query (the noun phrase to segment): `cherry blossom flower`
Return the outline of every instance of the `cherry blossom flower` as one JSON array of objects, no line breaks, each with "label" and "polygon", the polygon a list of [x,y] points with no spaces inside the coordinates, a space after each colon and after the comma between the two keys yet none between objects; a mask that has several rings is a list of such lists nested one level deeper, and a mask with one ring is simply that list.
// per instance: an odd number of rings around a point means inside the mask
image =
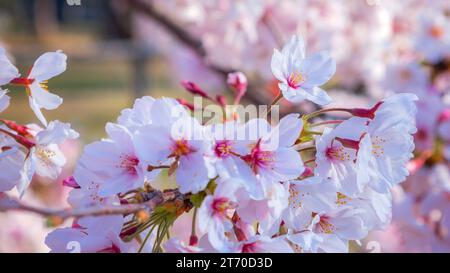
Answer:
[{"label": "cherry blossom flower", "polygon": [[394,201],[392,210],[394,222],[392,223],[382,231],[377,231],[372,233],[366,241],[375,240],[380,243],[382,252],[428,252],[432,249],[431,242],[433,236],[431,232],[428,232],[426,224],[415,216],[415,211],[417,211],[415,203],[412,196],[404,192],[400,187],[396,186],[393,190]]},{"label": "cherry blossom flower", "polygon": [[204,189],[211,179],[215,177],[215,170],[210,159],[206,156],[211,150],[211,142],[205,136],[204,128],[199,123],[196,119],[186,116],[182,116],[173,123],[166,123],[159,121],[160,124],[155,123],[141,127],[136,134],[134,142],[136,147],[139,159],[143,161],[148,167],[149,172],[154,172],[159,170],[165,166],[170,168],[170,172],[176,169],[176,179],[182,193],[192,192],[196,193]]},{"label": "cherry blossom flower", "polygon": [[[259,222],[258,230],[258,234],[270,236],[277,233],[282,222],[283,218],[281,217],[283,212],[288,207],[288,199],[289,193],[287,189],[287,184],[273,183],[272,185],[268,185],[265,190],[265,198],[261,200],[256,200],[251,197],[248,192],[242,190],[237,192],[239,203],[239,205],[236,210],[237,213],[241,219],[240,223],[243,224],[245,223],[249,225],[255,222]],[[249,234],[247,234],[245,238],[249,238]]]},{"label": "cherry blossom flower", "polygon": [[[61,172],[62,168],[67,162],[58,145],[63,143],[66,139],[74,139],[78,138],[79,134],[70,128],[70,124],[64,123],[57,121],[51,121],[46,129],[38,131],[34,136],[34,143],[29,157],[26,161],[25,165],[29,165],[30,170],[27,172],[32,173],[36,172],[40,176],[56,179]],[[28,186],[31,181],[32,175],[28,175],[28,178],[18,185],[18,191],[22,194]]]},{"label": "cherry blossom flower", "polygon": [[137,153],[134,147],[133,136],[126,128],[120,125],[109,123],[106,127],[106,131],[110,139],[107,139],[87,145],[80,160],[81,165],[96,173],[104,178],[100,186],[100,195],[104,196],[108,196],[119,193],[124,193],[128,191],[144,185],[145,179],[145,172],[146,166],[144,166]]},{"label": "cherry blossom flower", "polygon": [[103,216],[101,217],[94,217],[82,218],[74,223],[74,227],[58,229],[50,233],[44,241],[53,253],[116,253],[127,252],[131,250],[132,246],[123,242],[119,236],[123,223],[123,216]]},{"label": "cherry blossom flower", "polygon": [[354,117],[342,123],[332,130],[328,128],[325,129],[323,135],[317,139],[316,146],[317,150],[316,159],[316,165],[315,174],[328,179],[343,191],[341,192],[350,196],[362,192],[364,187],[369,183],[369,177],[367,173],[367,168],[370,158],[372,146],[371,148],[370,137],[366,134],[368,119]]},{"label": "cherry blossom flower", "polygon": [[34,112],[39,120],[43,124],[47,127],[47,122],[41,111],[42,108],[49,110],[53,110],[59,107],[63,100],[58,96],[49,92],[47,84],[50,79],[63,73],[66,69],[66,64],[67,56],[60,51],[55,52],[49,52],[42,55],[36,60],[30,71],[25,78],[16,78],[11,81],[12,84],[22,85],[26,87],[27,92],[29,96],[29,103],[31,108]]},{"label": "cherry blossom flower", "polygon": [[118,119],[118,124],[119,124],[125,127],[132,133],[136,132],[140,128],[145,125],[156,124],[165,126],[174,122],[182,116],[188,116],[188,114],[184,107],[175,99],[167,98],[154,99],[154,97],[146,96],[136,100],[132,109],[125,109],[121,111],[121,114]]},{"label": "cherry blossom flower", "polygon": [[384,86],[392,91],[397,93],[412,92],[416,92],[424,90],[428,87],[429,82],[429,76],[426,70],[417,63],[415,61],[410,63],[403,63],[391,65],[386,69],[386,74]]},{"label": "cherry blossom flower", "polygon": [[417,130],[416,126],[415,117],[417,113],[416,101],[418,100],[418,96],[414,94],[410,93],[400,93],[388,97],[378,104],[373,107],[374,113],[374,117],[371,117],[375,120],[381,120],[385,121],[384,126],[385,127],[395,126],[401,128],[406,133],[410,134],[414,134]]},{"label": "cherry blossom flower", "polygon": [[241,182],[237,180],[229,180],[227,181],[222,181],[218,185],[213,195],[207,196],[203,202],[198,212],[198,225],[200,232],[207,233],[209,241],[214,248],[222,252],[231,252],[232,244],[228,243],[224,232],[230,231],[233,227],[231,219],[235,210],[238,205],[235,194],[241,186]]},{"label": "cherry blossom flower", "polygon": [[104,178],[85,167],[80,164],[78,164],[75,169],[73,179],[79,187],[73,189],[70,193],[68,198],[68,202],[74,207],[85,207],[103,205],[110,205],[119,203],[118,197],[114,196],[110,196],[106,197],[100,195],[100,191],[102,183],[104,183]]},{"label": "cherry blossom flower", "polygon": [[25,158],[25,154],[16,147],[5,145],[7,143],[1,143],[0,163],[0,167],[2,171],[0,175],[0,192],[4,192],[8,191],[12,189],[16,186],[21,183],[24,178],[24,174],[22,172],[24,165]]},{"label": "cherry blossom flower", "polygon": [[[142,252],[160,251],[188,253],[209,252],[263,253],[280,252],[349,252],[349,242],[362,240],[373,230],[388,228],[389,236],[399,236],[398,246],[407,248],[400,227],[413,239],[410,245],[415,249],[447,249],[450,245],[447,227],[449,223],[448,147],[450,143],[445,84],[438,84],[437,77],[445,78],[448,38],[437,26],[446,26],[448,20],[443,17],[430,18],[431,24],[418,25],[413,18],[419,16],[416,7],[405,12],[399,3],[367,8],[367,3],[331,4],[326,1],[302,1],[293,6],[290,0],[272,1],[244,0],[235,5],[221,1],[189,1],[155,1],[156,8],[164,15],[164,8],[191,11],[190,15],[180,17],[179,25],[193,31],[201,43],[201,58],[184,48],[168,46],[156,37],[157,47],[178,48],[170,57],[177,65],[175,72],[185,69],[193,76],[181,82],[191,95],[208,99],[219,107],[226,108],[227,100],[224,94],[208,94],[191,80],[199,79],[212,90],[211,82],[220,78],[204,75],[206,64],[223,73],[230,67],[247,72],[248,80],[242,72],[230,73],[225,83],[235,94],[234,107],[238,106],[252,79],[275,84],[282,92],[273,104],[283,97],[293,104],[308,100],[323,107],[331,102],[330,95],[321,88],[338,72],[332,83],[338,86],[331,94],[348,93],[343,105],[311,112],[303,108],[283,108],[292,112],[278,122],[261,117],[240,121],[237,114],[204,121],[198,114],[205,110],[182,99],[144,97],[136,100],[132,108],[123,110],[115,123],[106,125],[107,138],[87,145],[72,174],[66,174],[62,184],[71,189],[67,201],[74,210],[80,211],[111,206],[137,205],[139,211],[122,215],[76,218],[70,227],[57,229],[48,235],[46,243],[52,252]],[[38,58],[28,75],[22,79],[4,51],[0,49],[0,86],[13,84],[25,86],[29,94],[30,105],[45,128],[34,125],[22,125],[1,118],[0,129],[0,192],[16,189],[23,195],[35,173],[56,180],[66,160],[59,147],[64,140],[79,137],[68,125],[58,121],[46,122],[41,109],[56,109],[63,99],[44,90],[47,80],[62,73],[66,68],[66,56],[60,52],[47,53]],[[270,70],[267,63],[275,43],[282,43],[285,33],[308,32],[307,43],[298,35],[292,37],[281,51],[274,50]],[[353,104],[366,104],[386,91],[397,93],[380,101],[370,108],[354,108]],[[408,191],[400,203],[396,191],[412,170],[414,175],[402,186]],[[8,92],[0,90],[0,113],[9,106]],[[313,50],[326,49],[332,53],[320,52],[307,57],[305,43]],[[422,110],[417,118],[416,100],[420,97]],[[173,237],[165,241],[169,228]],[[313,11],[298,17],[307,8]],[[325,116],[336,111],[338,116]]]},{"label": "cherry blossom flower", "polygon": [[370,187],[366,187],[362,193],[357,196],[352,198],[338,192],[336,196],[335,204],[339,207],[343,207],[358,208],[365,211],[360,216],[363,221],[365,225],[368,229],[382,229],[386,227],[391,221],[392,217],[392,198],[390,192],[386,193],[380,193],[374,190]]},{"label": "cherry blossom flower", "polygon": [[[372,144],[372,158],[369,163],[368,172],[371,178],[370,183],[371,187],[381,192],[388,192],[390,187],[404,181],[408,174],[406,163],[413,157],[414,143],[412,134],[416,132],[415,122],[416,108],[414,101],[418,99],[415,95],[409,94],[399,94],[387,98],[375,113],[374,119],[369,123],[368,130]],[[392,112],[395,108],[395,114]]]},{"label": "cherry blossom flower", "polygon": [[153,97],[145,96],[136,100],[132,109],[125,109],[121,111],[121,114],[118,119],[118,123],[123,126],[127,127],[130,132],[134,132],[139,128],[144,125],[152,123],[152,107],[155,100]]},{"label": "cherry blossom flower", "polygon": [[[13,187],[16,186],[20,194],[23,195],[33,176],[36,173],[41,176],[56,179],[61,172],[62,168],[66,164],[66,159],[60,150],[58,145],[67,139],[74,139],[78,137],[78,133],[70,129],[70,125],[53,120],[45,130],[36,125],[32,125],[22,128],[29,138],[14,134],[7,129],[2,129],[2,133],[7,133],[7,135],[2,137],[1,146],[2,144],[2,158],[3,164],[9,164],[11,169],[15,166],[16,174],[8,181],[9,187],[5,190],[9,190]],[[21,149],[22,145],[28,150],[26,154]],[[20,144],[15,141],[20,141]]]},{"label": "cherry blossom flower", "polygon": [[311,222],[313,213],[323,212],[328,211],[335,206],[334,200],[337,194],[337,189],[334,184],[330,183],[326,179],[319,177],[312,177],[302,180],[294,180],[289,182],[289,205],[283,213],[282,218],[286,227],[295,230],[303,230],[307,229]]},{"label": "cherry blossom flower", "polygon": [[274,75],[280,82],[279,87],[286,99],[294,103],[298,103],[304,100],[309,100],[320,105],[326,105],[330,103],[331,99],[324,90],[318,87],[329,81],[334,74],[336,69],[335,61],[325,52],[317,53],[311,56],[306,57],[304,41],[300,36],[294,36],[282,51],[275,50],[272,59],[272,71]]},{"label": "cherry blossom flower", "polygon": [[318,244],[317,248],[325,252],[348,252],[348,240],[359,240],[364,238],[367,234],[368,230],[361,217],[364,213],[364,211],[356,208],[352,209],[345,208],[330,211],[325,213],[318,213],[313,219],[311,227],[313,232],[322,237],[322,242]]},{"label": "cherry blossom flower", "polygon": [[425,16],[421,18],[420,34],[417,38],[416,45],[416,49],[424,55],[427,60],[434,63],[438,61],[443,58],[447,57],[450,53],[448,47],[450,43],[450,35],[447,30],[449,25],[448,19],[443,14],[439,14],[432,17],[430,16]]},{"label": "cherry blossom flower", "polygon": [[[240,158],[241,154],[245,153],[245,146],[246,142],[238,139],[243,125],[237,121],[231,121],[221,124],[213,124],[205,129],[210,132],[211,138],[213,140],[212,149],[213,150],[212,155],[214,159],[213,161],[217,172],[220,177],[224,178],[236,176],[236,169],[241,160]],[[242,135],[244,139],[247,136]]]},{"label": "cherry blossom flower", "polygon": [[246,151],[242,155],[243,162],[237,165],[237,175],[245,181],[245,186],[253,198],[257,199],[261,199],[274,182],[279,182],[286,181],[298,178],[304,171],[303,163],[299,154],[293,147],[296,141],[299,137],[303,127],[303,123],[298,114],[292,114],[283,118],[277,126],[273,128],[264,120],[260,119],[251,120],[245,125],[244,129],[247,136],[253,136],[245,143]]}]

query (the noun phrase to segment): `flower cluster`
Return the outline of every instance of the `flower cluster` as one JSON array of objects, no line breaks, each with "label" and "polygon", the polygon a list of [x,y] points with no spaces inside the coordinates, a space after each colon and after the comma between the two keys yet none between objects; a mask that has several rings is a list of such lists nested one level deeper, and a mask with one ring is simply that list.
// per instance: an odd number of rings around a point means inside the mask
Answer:
[{"label": "flower cluster", "polygon": [[49,110],[55,109],[62,103],[62,99],[56,95],[49,92],[47,86],[48,80],[64,72],[66,68],[66,55],[59,51],[46,53],[38,58],[26,77],[21,77],[18,70],[10,61],[4,49],[0,48],[0,113],[9,106],[10,100],[6,90],[2,90],[1,87],[7,85],[17,85],[24,86],[29,98],[29,103],[36,116],[42,123],[44,127],[34,124],[22,125],[10,120],[1,119],[0,132],[0,192],[10,191],[15,187],[22,196],[35,174],[55,180],[59,175],[66,161],[58,145],[68,139],[74,139],[78,137],[78,133],[71,129],[69,124],[58,121],[47,122],[41,111],[42,108]]},{"label": "flower cluster", "polygon": [[[219,122],[208,123],[193,116],[200,109],[183,101],[174,99],[145,97],[136,100],[133,108],[123,110],[116,123],[106,124],[107,138],[86,146],[72,176],[64,180],[64,185],[72,188],[68,200],[72,207],[81,210],[95,207],[134,204],[154,204],[151,209],[120,215],[88,216],[75,219],[71,227],[57,229],[47,236],[46,243],[53,252],[71,252],[75,243],[79,252],[347,252],[349,241],[364,239],[369,231],[385,227],[391,220],[391,188],[405,180],[408,175],[407,163],[413,156],[417,95],[404,93],[390,96],[368,108],[327,108],[307,114],[294,113],[284,117],[276,123],[270,123],[266,113],[261,117],[246,120],[235,111],[225,111]],[[65,139],[77,136],[66,123],[51,122],[42,130],[5,121],[2,130],[5,138],[0,159],[1,168],[9,171],[0,181],[1,190],[6,192],[18,184],[10,182],[21,179],[26,166],[35,166],[39,175],[55,176],[63,162],[56,145]],[[275,50],[272,59],[272,70],[279,83],[281,97],[295,103],[308,100],[320,105],[326,105],[332,100],[321,87],[334,75],[336,64],[326,52],[306,56],[304,41],[295,35],[281,51]],[[44,55],[31,70],[40,71],[23,78],[13,73],[9,83],[26,85],[33,100],[40,101],[33,94],[41,81],[57,74],[63,66],[59,61],[63,53]],[[169,236],[171,229],[183,215],[193,211],[191,237]],[[237,104],[247,88],[247,80],[242,73],[233,73],[227,78],[230,89],[234,90]],[[182,82],[187,91],[225,108],[223,97],[213,98],[193,82]],[[343,119],[322,119],[323,114],[343,111],[347,116]],[[273,104],[270,111],[274,115],[278,106]],[[166,179],[174,181],[172,190]],[[50,63],[52,68],[40,69]],[[26,154],[17,148],[25,148]]]},{"label": "flower cluster", "polygon": [[420,99],[418,105],[420,112],[416,119],[417,131],[414,137],[416,146],[414,153],[414,158],[408,165],[411,175],[402,187],[395,187],[394,202],[394,215],[393,222],[385,232],[374,233],[372,237],[381,243],[384,251],[395,252],[393,251],[412,252],[422,251],[431,252],[446,252],[450,249],[449,222],[450,203],[448,199],[449,192],[450,162],[450,107],[448,99],[450,84],[449,47],[450,43],[448,30],[449,18],[442,13],[422,18],[419,30],[415,40],[416,50],[412,55],[401,56],[394,62],[388,65],[386,76],[381,79],[379,85],[393,93],[407,91],[416,94]]},{"label": "flower cluster", "polygon": [[[349,105],[367,103],[367,97],[379,98],[402,92],[412,92],[420,98],[419,113],[416,119],[418,130],[415,136],[416,147],[414,160],[407,165],[413,174],[403,186],[395,189],[397,200],[394,210],[394,223],[383,236],[377,236],[386,251],[450,251],[449,208],[448,196],[450,169],[449,157],[450,53],[450,9],[448,4],[441,1],[411,0],[399,1],[353,1],[344,0],[330,1],[322,0],[202,1],[181,0],[174,3],[163,1],[151,1],[162,13],[183,24],[205,44],[208,60],[226,66],[237,68],[258,79],[264,79],[266,89],[274,89],[268,62],[273,46],[287,38],[288,33],[300,32],[304,34],[310,48],[330,50],[339,68],[329,86],[333,99],[339,103]],[[178,74],[204,78],[205,66],[187,67],[179,64],[194,62],[192,53],[168,54]],[[294,74],[292,78],[274,71],[283,91],[305,79]],[[144,17],[140,17],[136,27],[141,33],[158,27]],[[289,92],[285,97],[291,101],[300,100],[312,93],[310,89],[303,93]],[[173,18],[168,14],[175,9],[185,15]],[[162,43],[153,39],[147,41],[159,49]],[[408,212],[408,221],[403,216],[404,212]]]},{"label": "flower cluster", "polygon": [[[362,87],[368,89],[369,93],[379,96],[384,96],[384,90],[378,88],[376,83],[384,74],[390,61],[394,61],[400,56],[410,56],[417,53],[434,61],[449,55],[448,13],[449,9],[447,3],[440,1],[412,0],[398,1],[381,1],[337,0],[332,2],[325,0],[239,0],[235,1],[185,0],[170,2],[162,0],[154,1],[143,1],[186,28],[190,33],[194,33],[203,43],[209,60],[219,65],[230,67],[244,71],[249,75],[257,74],[259,79],[264,79],[266,83],[272,80],[269,60],[273,47],[278,46],[293,33],[302,33],[307,41],[310,48],[316,50],[325,49],[331,52],[339,66],[335,80],[339,89],[354,90]],[[216,79],[194,55],[164,33],[160,26],[147,17],[137,13],[135,27],[140,38],[161,51],[174,63],[173,68],[181,78],[202,79],[208,78],[212,85],[218,83]],[[158,35],[148,37],[148,31],[158,31]],[[178,11],[174,17],[173,10]],[[168,50],[176,47],[176,51]]]}]

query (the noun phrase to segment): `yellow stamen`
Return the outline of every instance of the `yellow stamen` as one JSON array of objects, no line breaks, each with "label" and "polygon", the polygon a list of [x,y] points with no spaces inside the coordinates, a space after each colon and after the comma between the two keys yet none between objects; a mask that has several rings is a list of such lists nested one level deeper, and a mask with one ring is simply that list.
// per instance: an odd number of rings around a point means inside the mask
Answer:
[{"label": "yellow stamen", "polygon": [[42,88],[46,91],[49,92],[48,81],[44,81],[38,84],[42,87],[40,88]]}]

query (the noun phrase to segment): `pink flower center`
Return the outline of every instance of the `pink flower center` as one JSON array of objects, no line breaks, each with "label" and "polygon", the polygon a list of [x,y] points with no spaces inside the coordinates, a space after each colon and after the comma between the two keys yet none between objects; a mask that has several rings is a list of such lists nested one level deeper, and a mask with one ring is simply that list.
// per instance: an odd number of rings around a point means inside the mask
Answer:
[{"label": "pink flower center", "polygon": [[318,231],[327,234],[331,234],[335,232],[336,231],[336,227],[332,224],[329,222],[330,218],[324,215],[320,217],[320,221],[317,225]]},{"label": "pink flower center", "polygon": [[215,198],[213,201],[211,206],[214,214],[215,215],[223,217],[227,217],[229,213],[230,212],[237,207],[237,204],[229,199],[224,197],[219,197],[221,198]]},{"label": "pink flower center", "polygon": [[172,147],[172,152],[171,157],[178,157],[187,155],[192,152],[194,151],[194,150],[190,148],[188,142],[185,140],[178,140],[176,141],[175,141]]},{"label": "pink flower center", "polygon": [[250,154],[243,157],[241,158],[248,164],[249,164],[255,174],[259,173],[259,169],[262,168],[268,168],[274,161],[274,156],[272,152],[268,151],[263,151],[260,146],[260,141],[258,141],[258,142],[252,150]]},{"label": "pink flower center", "polygon": [[[36,80],[35,79],[27,78],[14,78],[10,83],[14,85],[25,86],[26,88],[26,90],[29,96],[31,96],[31,93],[29,89],[29,86],[33,84]],[[38,83],[43,90],[48,91],[49,91],[48,82],[49,81],[43,81]]]},{"label": "pink flower center", "polygon": [[333,160],[346,161],[350,160],[350,154],[345,150],[343,146],[332,146],[326,149],[326,155],[329,160]]},{"label": "pink flower center", "polygon": [[300,73],[298,72],[294,72],[290,74],[290,75],[287,79],[288,86],[295,89],[299,88],[301,85],[305,80],[304,76]]},{"label": "pink flower center", "polygon": [[226,140],[222,140],[224,141],[218,141],[216,144],[214,149],[215,151],[216,156],[220,158],[225,158],[229,156],[232,152],[232,146],[230,145],[230,141]]},{"label": "pink flower center", "polygon": [[137,167],[139,163],[139,159],[136,156],[132,155],[121,155],[121,159],[119,167],[120,168],[124,169],[127,173],[133,176],[136,176],[137,174]]}]

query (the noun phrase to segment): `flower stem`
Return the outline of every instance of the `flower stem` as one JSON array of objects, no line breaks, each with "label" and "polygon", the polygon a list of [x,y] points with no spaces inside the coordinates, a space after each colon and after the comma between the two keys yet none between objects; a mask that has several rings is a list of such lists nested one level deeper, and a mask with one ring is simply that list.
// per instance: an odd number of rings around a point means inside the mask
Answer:
[{"label": "flower stem", "polygon": [[329,121],[325,121],[311,124],[310,126],[311,128],[316,127],[322,126],[324,125],[328,125],[339,124],[345,121],[343,120],[327,120]]},{"label": "flower stem", "polygon": [[304,119],[307,120],[329,112],[344,112],[351,113],[351,111],[350,109],[342,108],[330,108],[328,109],[324,109],[317,111],[311,113],[305,116]]},{"label": "flower stem", "polygon": [[141,245],[138,251],[138,253],[141,253],[144,247],[147,242],[153,231],[157,225],[153,225],[151,229],[149,231]]},{"label": "flower stem", "polygon": [[196,207],[195,206],[193,214],[192,223],[191,232],[190,245],[194,245],[197,244],[198,240],[198,238],[196,234],[196,220],[198,208]]},{"label": "flower stem", "polygon": [[272,102],[266,116],[269,116],[271,114],[273,107],[279,103],[283,98],[283,96],[281,92],[278,95]]}]

